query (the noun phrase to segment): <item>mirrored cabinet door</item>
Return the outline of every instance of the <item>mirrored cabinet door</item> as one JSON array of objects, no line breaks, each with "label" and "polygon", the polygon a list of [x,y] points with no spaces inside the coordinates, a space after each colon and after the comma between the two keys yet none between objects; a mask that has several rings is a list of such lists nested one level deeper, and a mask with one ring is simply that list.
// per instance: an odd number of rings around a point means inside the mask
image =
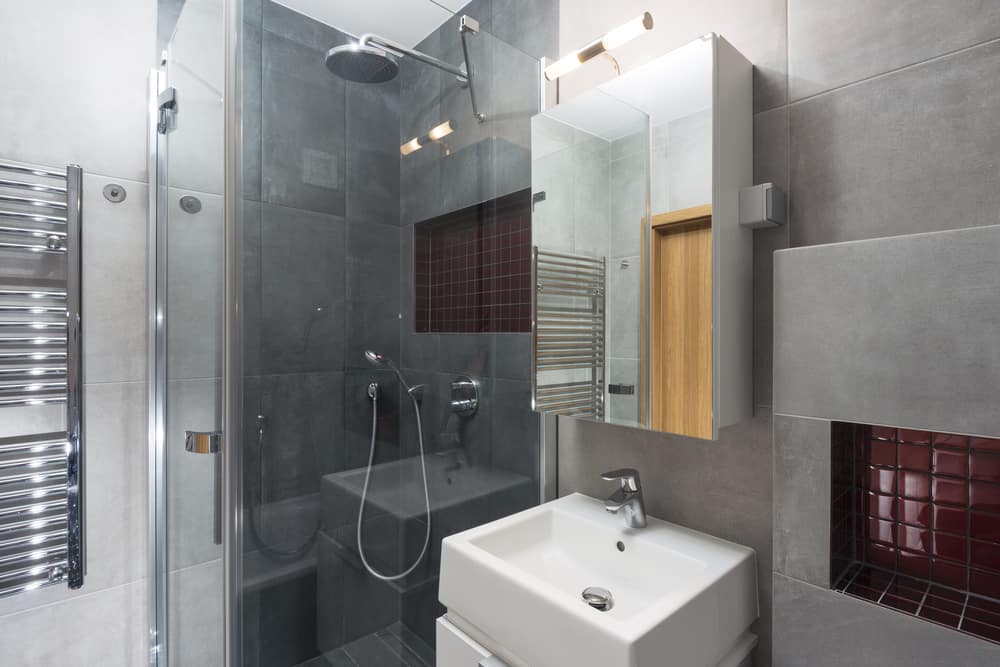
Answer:
[{"label": "mirrored cabinet door", "polygon": [[532,121],[532,239],[534,247],[533,406],[538,411],[716,440],[719,428],[751,415],[752,232],[738,224],[738,191],[752,182],[752,69],[750,63],[722,38],[713,33],[537,115]]}]

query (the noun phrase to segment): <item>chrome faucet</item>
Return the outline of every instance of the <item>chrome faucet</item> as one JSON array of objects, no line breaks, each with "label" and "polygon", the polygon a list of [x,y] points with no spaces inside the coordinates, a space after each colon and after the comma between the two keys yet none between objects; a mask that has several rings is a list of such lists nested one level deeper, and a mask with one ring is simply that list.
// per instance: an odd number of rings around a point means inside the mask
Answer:
[{"label": "chrome faucet", "polygon": [[638,470],[627,468],[602,473],[602,479],[610,481],[619,481],[620,487],[613,495],[605,500],[605,509],[611,513],[617,513],[624,508],[626,527],[631,528],[642,528],[647,525],[647,521]]}]

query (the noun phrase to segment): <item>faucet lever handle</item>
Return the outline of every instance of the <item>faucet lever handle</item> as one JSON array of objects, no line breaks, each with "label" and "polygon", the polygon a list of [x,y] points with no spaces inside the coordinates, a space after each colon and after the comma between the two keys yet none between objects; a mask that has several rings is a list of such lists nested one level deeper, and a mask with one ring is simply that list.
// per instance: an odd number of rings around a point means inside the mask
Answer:
[{"label": "faucet lever handle", "polygon": [[640,480],[638,470],[631,468],[624,468],[606,472],[601,475],[602,479],[609,481],[613,481],[618,480],[622,489],[629,492],[635,492],[639,491],[640,485]]}]

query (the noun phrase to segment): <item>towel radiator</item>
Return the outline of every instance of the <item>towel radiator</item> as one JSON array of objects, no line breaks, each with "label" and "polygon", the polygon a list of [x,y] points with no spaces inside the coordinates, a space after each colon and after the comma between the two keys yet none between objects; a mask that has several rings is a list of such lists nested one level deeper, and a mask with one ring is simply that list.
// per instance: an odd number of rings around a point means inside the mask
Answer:
[{"label": "towel radiator", "polygon": [[604,419],[606,258],[553,252],[534,247],[533,252],[532,273],[534,286],[533,297],[532,360],[532,408],[547,413]]},{"label": "towel radiator", "polygon": [[[82,586],[85,568],[83,480],[81,294],[81,225],[82,169],[74,164],[61,171],[0,162],[0,267],[0,329],[0,410],[45,411],[47,404],[65,404],[65,424],[60,417],[49,432],[0,437],[0,597],[62,582],[75,589]],[[23,274],[60,276],[65,278],[25,278]]]}]

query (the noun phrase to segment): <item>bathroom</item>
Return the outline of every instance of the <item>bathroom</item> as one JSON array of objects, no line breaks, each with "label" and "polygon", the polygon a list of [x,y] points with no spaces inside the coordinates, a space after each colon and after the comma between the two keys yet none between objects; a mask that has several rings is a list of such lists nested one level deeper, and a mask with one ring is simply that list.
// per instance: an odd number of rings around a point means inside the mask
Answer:
[{"label": "bathroom", "polygon": [[471,0],[105,0],[96,4],[48,0],[0,7],[0,612],[0,665],[329,667],[820,665],[1000,665],[1000,336],[1000,213],[1000,92],[1000,4],[976,2]]}]

